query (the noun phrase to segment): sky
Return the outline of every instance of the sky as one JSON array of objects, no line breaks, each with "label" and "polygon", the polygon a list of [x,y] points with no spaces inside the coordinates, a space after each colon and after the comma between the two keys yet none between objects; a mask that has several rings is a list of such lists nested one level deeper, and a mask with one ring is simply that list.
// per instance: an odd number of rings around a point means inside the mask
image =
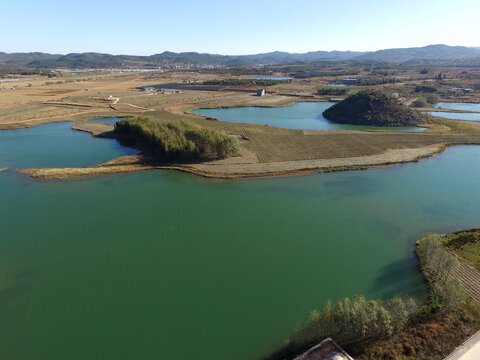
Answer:
[{"label": "sky", "polygon": [[76,52],[98,52],[114,54],[148,55],[169,51],[180,52],[193,51],[197,52],[234,55],[264,53],[272,51],[303,52],[325,50],[371,51],[388,48],[411,47],[440,44],[480,47],[480,27],[478,20],[480,9],[480,0],[362,0],[302,0],[298,1],[268,0],[203,0],[140,0],[136,1],[88,0],[77,1],[65,0],[0,0],[0,52],[28,52],[37,51],[61,54]]}]

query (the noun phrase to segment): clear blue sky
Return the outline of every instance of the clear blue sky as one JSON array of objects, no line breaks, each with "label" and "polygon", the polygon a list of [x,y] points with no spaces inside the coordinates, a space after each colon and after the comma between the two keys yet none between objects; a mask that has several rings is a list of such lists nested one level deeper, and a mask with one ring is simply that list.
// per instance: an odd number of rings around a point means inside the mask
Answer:
[{"label": "clear blue sky", "polygon": [[450,45],[480,46],[480,27],[478,19],[480,12],[480,0],[365,0],[299,0],[295,1],[271,0],[207,0],[139,0],[135,1],[89,0],[76,1],[64,0],[0,0],[0,52],[21,52],[40,51],[54,53],[62,53],[94,51],[115,54],[150,55],[168,50],[177,52],[192,51],[226,54],[250,54],[274,51],[303,52],[319,50],[376,50],[386,48],[420,46],[442,43]]}]

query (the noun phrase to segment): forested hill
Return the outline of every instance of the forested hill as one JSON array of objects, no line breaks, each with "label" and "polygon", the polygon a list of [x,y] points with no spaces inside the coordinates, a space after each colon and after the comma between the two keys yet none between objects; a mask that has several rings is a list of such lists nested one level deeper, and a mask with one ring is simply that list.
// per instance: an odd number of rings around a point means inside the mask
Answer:
[{"label": "forested hill", "polygon": [[416,63],[440,61],[469,61],[480,60],[480,48],[440,45],[431,45],[426,47],[414,48],[390,49],[371,52],[335,51],[319,51],[303,53],[274,52],[252,55],[240,55],[236,56],[228,55],[207,54],[192,52],[177,53],[171,52],[166,52],[149,56],[115,55],[96,53],[92,52],[86,53],[73,53],[65,55],[36,52],[28,53],[0,53],[0,69],[44,69],[67,68],[71,69],[80,68],[141,68],[171,66],[183,66],[187,65],[196,66],[232,66],[269,64],[276,65],[295,63],[309,63],[319,61],[343,61],[350,60],[398,63]]},{"label": "forested hill", "polygon": [[358,125],[381,126],[414,126],[428,122],[428,120],[426,116],[407,107],[399,102],[394,98],[383,93],[368,90],[357,93],[334,105],[323,112],[323,116],[332,121],[340,123]]},{"label": "forested hill", "polygon": [[178,53],[166,52],[149,56],[115,55],[96,53],[73,53],[65,55],[55,55],[43,53],[14,53],[10,54],[0,53],[0,68],[34,68],[38,69],[71,68],[140,68],[170,66],[176,65],[181,66],[189,65],[198,66],[206,65],[219,66],[232,66],[266,64],[286,64],[296,62],[307,62],[323,60],[346,60],[366,53],[345,51],[320,51],[301,54],[295,54],[283,52],[275,52],[262,54],[233,56],[226,55],[204,54],[193,52]]}]

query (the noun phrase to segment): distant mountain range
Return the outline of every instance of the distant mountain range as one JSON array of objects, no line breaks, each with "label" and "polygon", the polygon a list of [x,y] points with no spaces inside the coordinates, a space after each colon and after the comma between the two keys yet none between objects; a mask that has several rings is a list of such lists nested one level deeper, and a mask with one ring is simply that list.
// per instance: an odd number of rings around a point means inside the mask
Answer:
[{"label": "distant mountain range", "polygon": [[187,65],[198,66],[234,66],[266,64],[278,65],[296,63],[309,63],[321,61],[370,61],[403,64],[428,62],[467,61],[480,60],[480,48],[442,45],[432,45],[424,47],[391,49],[368,52],[338,51],[320,51],[304,53],[273,52],[261,54],[232,56],[228,55],[206,54],[191,52],[178,53],[166,52],[149,56],[115,55],[96,53],[73,53],[65,55],[36,52],[30,53],[13,53],[9,54],[0,52],[0,68],[7,69],[48,69],[63,68],[67,69],[86,68],[143,68],[169,66],[183,66]]}]

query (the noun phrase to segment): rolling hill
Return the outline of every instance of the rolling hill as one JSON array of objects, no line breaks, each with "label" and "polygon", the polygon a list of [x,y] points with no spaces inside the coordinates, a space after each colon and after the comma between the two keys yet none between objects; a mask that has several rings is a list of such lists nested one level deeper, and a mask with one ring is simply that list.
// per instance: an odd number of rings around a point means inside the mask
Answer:
[{"label": "rolling hill", "polygon": [[335,51],[319,51],[303,53],[274,52],[259,54],[234,56],[230,55],[207,54],[192,52],[177,53],[171,52],[165,52],[149,56],[114,55],[90,52],[86,53],[73,53],[65,55],[38,52],[26,53],[13,53],[9,54],[0,52],[0,69],[47,69],[64,68],[69,69],[84,68],[142,68],[178,65],[206,66],[204,65],[221,66],[264,65],[276,65],[296,63],[309,63],[319,61],[370,61],[402,64],[411,63],[457,61],[467,61],[480,60],[480,48],[440,45],[431,45],[426,47],[389,49],[371,52]]}]

